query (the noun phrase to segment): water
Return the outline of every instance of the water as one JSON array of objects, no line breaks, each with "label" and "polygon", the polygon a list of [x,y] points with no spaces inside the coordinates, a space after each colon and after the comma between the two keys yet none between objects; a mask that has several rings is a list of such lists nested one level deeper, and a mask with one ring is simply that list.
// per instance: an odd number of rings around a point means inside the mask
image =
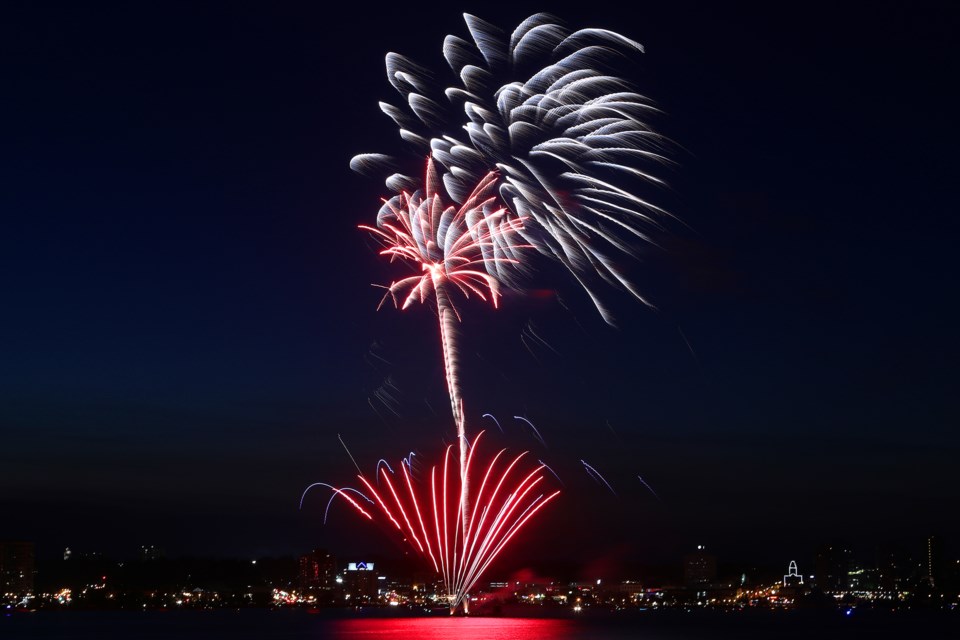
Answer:
[{"label": "water", "polygon": [[929,640],[960,639],[960,614],[948,612],[884,612],[858,611],[846,616],[838,612],[807,613],[801,612],[689,613],[677,612],[640,614],[586,618],[451,618],[447,616],[394,618],[350,616],[310,615],[302,611],[247,610],[243,611],[103,612],[39,612],[0,616],[0,640],[40,639],[47,640],[197,640],[201,639],[226,640],[554,640],[785,640],[794,639],[827,640],[852,638]]}]

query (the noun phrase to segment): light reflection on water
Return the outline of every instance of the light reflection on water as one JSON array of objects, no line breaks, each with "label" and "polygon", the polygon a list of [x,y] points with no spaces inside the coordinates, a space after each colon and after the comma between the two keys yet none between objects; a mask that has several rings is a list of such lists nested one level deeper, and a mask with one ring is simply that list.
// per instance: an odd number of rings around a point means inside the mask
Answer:
[{"label": "light reflection on water", "polygon": [[341,620],[334,622],[331,629],[333,637],[348,640],[374,640],[389,639],[424,640],[538,640],[548,638],[552,640],[572,640],[580,637],[575,632],[577,626],[573,621],[558,619],[486,618],[447,618],[382,619],[376,620]]},{"label": "light reflection on water", "polygon": [[304,611],[247,610],[241,611],[218,611],[134,612],[63,611],[0,615],[0,640],[849,640],[856,637],[874,640],[957,640],[960,636],[960,611],[858,611],[850,617],[835,611],[785,612],[687,612],[677,611],[615,616],[611,615],[570,618],[452,618],[446,615],[402,618],[358,617],[341,610],[312,615]]}]

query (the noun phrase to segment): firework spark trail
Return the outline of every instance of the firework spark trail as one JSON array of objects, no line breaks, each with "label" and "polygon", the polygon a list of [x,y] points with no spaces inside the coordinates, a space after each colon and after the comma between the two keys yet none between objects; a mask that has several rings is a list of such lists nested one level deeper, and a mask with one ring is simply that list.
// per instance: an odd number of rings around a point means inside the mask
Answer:
[{"label": "firework spark trail", "polygon": [[[614,32],[601,29],[570,30],[546,13],[538,13],[526,19],[510,34],[468,13],[464,16],[472,42],[450,34],[444,41],[443,56],[461,82],[443,90],[435,84],[433,72],[394,52],[386,55],[387,78],[405,102],[404,108],[381,102],[381,110],[397,124],[402,138],[423,153],[429,153],[442,168],[442,181],[455,202],[466,200],[472,185],[494,167],[501,171],[500,196],[514,214],[532,219],[521,234],[542,253],[561,262],[586,291],[605,320],[613,322],[600,297],[601,283],[627,291],[645,304],[649,304],[616,265],[619,255],[636,256],[638,244],[653,244],[649,231],[662,229],[659,219],[670,214],[639,193],[665,184],[653,174],[670,162],[663,152],[670,143],[650,127],[649,120],[660,112],[617,71],[626,70],[643,51],[642,45]],[[351,168],[362,173],[392,173],[385,183],[395,191],[417,181],[398,172],[399,162],[383,154],[360,154],[351,161]]]},{"label": "firework spark trail", "polygon": [[640,475],[637,476],[640,481],[653,495],[653,496],[659,500],[661,500],[658,495],[653,489]]},{"label": "firework spark trail", "polygon": [[489,418],[494,421],[494,422],[500,431],[501,433],[505,433],[502,427],[496,417],[491,414],[487,413],[482,415],[482,418]]},{"label": "firework spark trail", "polygon": [[538,365],[542,366],[543,364],[534,351],[527,342],[525,336],[521,332],[520,340],[524,347],[537,363]]},{"label": "firework spark trail", "polygon": [[[393,470],[386,459],[381,458],[377,463],[375,470],[375,477],[379,478],[379,474],[380,466],[383,465],[389,470],[391,474],[394,473]],[[379,485],[379,479],[378,480],[377,480]]]},{"label": "firework spark trail", "polygon": [[[542,463],[527,470],[521,470],[528,454],[523,452],[507,460],[504,448],[483,463],[478,459],[482,432],[475,439],[466,461],[466,473],[479,478],[478,490],[470,506],[471,514],[463,527],[461,477],[451,464],[452,444],[444,450],[442,465],[432,465],[429,470],[429,483],[416,481],[405,462],[401,462],[400,472],[393,472],[389,466],[378,463],[376,473],[384,489],[379,489],[361,473],[358,477],[370,496],[348,489],[379,508],[390,528],[396,529],[433,567],[443,578],[451,614],[460,606],[466,606],[468,594],[489,567],[529,520],[558,495],[560,491],[540,492],[546,466]],[[310,486],[325,486],[346,499],[360,513],[373,521],[373,516],[344,492],[348,490],[323,483]],[[476,465],[481,465],[482,469],[478,474]]]},{"label": "firework spark trail", "polygon": [[678,332],[683,340],[692,356],[698,367],[702,368],[700,361],[695,352],[690,342],[687,337],[684,333],[679,325],[677,327]]},{"label": "firework spark trail", "polygon": [[565,485],[557,473],[548,465],[541,460],[538,460],[539,464],[549,471],[557,480],[562,486],[566,486]]},{"label": "firework spark trail", "polygon": [[[397,399],[385,389],[386,383],[375,390],[372,394],[379,402],[381,404],[395,416],[400,418],[400,413],[394,408],[400,404]],[[369,405],[373,408],[373,403],[371,398],[367,399]],[[374,411],[380,415],[379,411],[374,408]]]},{"label": "firework spark trail", "polygon": [[380,420],[386,424],[387,422],[386,418],[380,412],[373,403],[371,399],[368,396],[367,400],[367,404]]},{"label": "firework spark trail", "polygon": [[411,195],[405,192],[384,202],[375,227],[364,225],[359,227],[369,232],[384,246],[380,254],[412,265],[419,274],[393,281],[388,287],[384,300],[391,298],[396,306],[405,309],[417,301],[424,303],[432,292],[437,309],[446,383],[459,442],[462,497],[462,526],[466,529],[469,507],[469,485],[466,469],[468,451],[456,343],[457,327],[460,317],[449,294],[453,289],[468,297],[473,294],[496,307],[500,293],[499,276],[505,264],[517,263],[518,251],[531,246],[518,241],[523,225],[523,218],[508,217],[505,209],[496,206],[495,173],[489,173],[479,180],[471,194],[459,208],[445,205],[440,191],[442,186],[432,158],[428,158],[424,194],[418,191]]},{"label": "firework spark trail", "polygon": [[[373,501],[371,500],[361,492],[351,487],[343,487],[338,491],[334,490],[327,503],[324,513],[323,524],[326,524],[328,519],[329,511],[334,500],[339,495],[345,495],[341,492],[349,491],[361,497],[369,503],[373,504]],[[301,500],[301,509],[302,507],[302,498]]]},{"label": "firework spark trail", "polygon": [[606,425],[610,431],[621,444],[625,444],[622,439],[612,425],[609,420],[605,420]]},{"label": "firework spark trail", "polygon": [[520,416],[514,416],[514,419],[522,421],[531,427],[536,437],[545,448],[546,444],[540,433],[530,420]]},{"label": "firework spark trail", "polygon": [[[363,515],[372,520],[374,518],[356,502],[346,494],[346,491],[350,491],[359,495],[372,504],[373,502],[358,490],[347,487],[339,488],[329,484],[321,482],[316,482],[308,486],[304,491],[301,497],[300,504],[302,510],[303,502],[307,494],[313,487],[320,486],[328,488],[334,492],[333,497],[340,495],[349,503],[357,509]],[[330,503],[329,501],[325,512],[324,523],[326,523],[326,514],[329,509]]]},{"label": "firework spark trail", "polygon": [[534,339],[539,343],[554,353],[555,355],[560,356],[560,352],[558,351],[543,338],[534,330],[534,325],[532,321],[529,321],[525,328],[525,332],[529,333],[532,339]]},{"label": "firework spark trail", "polygon": [[596,481],[601,482],[609,489],[612,494],[616,496],[616,493],[610,484],[596,469],[585,461],[581,459],[581,462],[585,468],[588,474],[596,480]]},{"label": "firework spark trail", "polygon": [[355,459],[342,438],[340,434],[337,434],[338,439],[345,450],[358,471],[360,471],[360,468]]}]

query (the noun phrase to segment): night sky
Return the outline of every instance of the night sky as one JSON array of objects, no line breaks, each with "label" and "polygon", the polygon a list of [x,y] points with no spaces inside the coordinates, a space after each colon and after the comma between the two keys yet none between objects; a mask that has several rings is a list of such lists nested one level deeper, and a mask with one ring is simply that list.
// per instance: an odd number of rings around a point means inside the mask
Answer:
[{"label": "night sky", "polygon": [[[385,187],[348,169],[354,153],[404,149],[377,100],[398,101],[382,69],[385,52],[398,51],[445,75],[440,44],[447,33],[467,35],[460,13],[467,10],[508,29],[536,10],[549,10],[571,25],[613,28],[647,46],[631,79],[665,111],[655,125],[677,143],[657,201],[679,217],[630,270],[656,311],[608,290],[618,327],[608,327],[565,273],[545,262],[522,292],[507,295],[500,311],[465,303],[463,364],[469,429],[491,428],[490,441],[533,454],[554,466],[566,484],[561,503],[536,526],[547,540],[520,542],[515,556],[659,561],[701,542],[724,557],[788,562],[826,540],[915,543],[930,533],[958,540],[958,421],[957,184],[957,11],[952,3],[878,2],[838,10],[833,3],[592,2],[530,6],[397,4],[391,12],[346,2],[330,15],[316,3],[159,3],[29,4],[0,8],[0,293],[0,537],[35,540],[41,557],[71,548],[120,555],[152,543],[172,554],[288,555],[323,546],[342,554],[398,552],[394,540],[335,504],[328,525],[321,524],[327,494],[317,492],[298,510],[299,495],[311,481],[351,483],[356,470],[336,437],[340,434],[363,467],[416,450],[426,460],[453,439],[434,317],[429,308],[376,310],[379,284],[395,275],[356,226],[373,220]],[[604,473],[616,496],[586,475],[581,458]],[[544,436],[545,449],[514,415],[529,417]],[[499,416],[505,434],[480,415]]]}]

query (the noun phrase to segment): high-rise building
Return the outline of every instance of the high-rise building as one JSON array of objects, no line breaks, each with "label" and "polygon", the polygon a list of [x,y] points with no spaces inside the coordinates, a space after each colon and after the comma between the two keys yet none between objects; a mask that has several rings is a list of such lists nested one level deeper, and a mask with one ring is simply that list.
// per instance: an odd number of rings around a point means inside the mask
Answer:
[{"label": "high-rise building", "polygon": [[879,588],[879,572],[876,568],[872,568],[858,563],[852,563],[848,571],[847,585],[847,589],[851,591],[871,591]]},{"label": "high-rise building", "polygon": [[336,576],[336,558],[324,550],[315,550],[310,553],[299,558],[299,586],[301,590],[329,590],[334,587]]},{"label": "high-rise building", "polygon": [[716,581],[717,572],[715,556],[707,553],[704,545],[698,545],[696,552],[684,556],[684,582],[686,587],[691,588],[705,587]]},{"label": "high-rise building", "polygon": [[816,553],[814,582],[821,590],[826,592],[847,590],[850,585],[852,562],[852,552],[847,545],[832,543],[820,547]]},{"label": "high-rise building", "polygon": [[878,587],[880,591],[892,592],[896,591],[899,585],[898,576],[897,555],[893,549],[886,547],[882,547],[877,549],[877,556],[876,563],[878,579]]},{"label": "high-rise building", "polygon": [[343,574],[344,587],[350,592],[351,597],[355,599],[358,597],[372,599],[378,595],[380,577],[375,571],[375,566],[373,562],[349,562],[346,570]]},{"label": "high-rise building", "polygon": [[33,593],[34,585],[34,557],[35,551],[33,542],[8,541],[10,542],[0,542],[0,597],[7,594],[21,596]]},{"label": "high-rise building", "polygon": [[931,588],[943,587],[937,582],[943,582],[937,578],[941,578],[941,552],[939,540],[936,536],[931,535],[927,537],[926,541],[925,556],[925,576]]}]

